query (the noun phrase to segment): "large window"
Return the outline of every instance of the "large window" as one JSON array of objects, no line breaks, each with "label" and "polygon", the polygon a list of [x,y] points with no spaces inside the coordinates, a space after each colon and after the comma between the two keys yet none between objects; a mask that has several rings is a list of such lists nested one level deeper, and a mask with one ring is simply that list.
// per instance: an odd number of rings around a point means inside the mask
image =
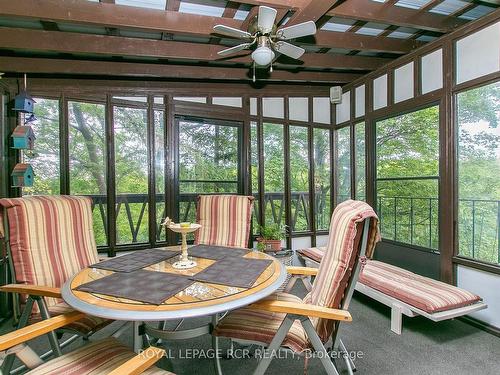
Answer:
[{"label": "large window", "polygon": [[264,151],[264,176],[265,198],[265,223],[270,224],[275,223],[280,224],[284,224],[285,206],[284,183],[284,136],[283,125],[279,124],[265,123],[263,125]]},{"label": "large window", "polygon": [[381,224],[382,238],[427,248],[438,249],[438,205],[439,155],[439,106],[435,106],[425,109],[376,122],[376,179],[377,209]]},{"label": "large window", "polygon": [[254,121],[252,121],[250,127],[250,136],[251,140],[250,149],[250,176],[251,190],[252,194],[255,198],[253,208],[253,232],[256,236],[259,232],[260,219],[259,208],[259,171],[258,148],[258,134],[257,123]]},{"label": "large window", "polygon": [[308,137],[308,128],[300,126],[289,126],[290,143],[290,172],[291,204],[292,217],[291,218],[291,231],[306,231],[310,229],[309,196],[309,177],[310,179],[309,166]]},{"label": "large window", "polygon": [[114,114],[115,158],[116,198],[116,228],[117,244],[124,244],[140,242],[148,242],[149,237],[148,226],[148,174],[147,109],[114,106]]},{"label": "large window", "polygon": [[336,140],[337,140],[336,145],[337,167],[336,173],[337,187],[337,204],[351,198],[351,158],[350,135],[350,126],[336,130],[337,135]]},{"label": "large window", "polygon": [[164,112],[163,110],[154,110],[154,142],[155,164],[155,201],[157,233],[157,241],[166,241],[166,233],[161,223],[166,216],[165,191],[165,135]]},{"label": "large window", "polygon": [[104,245],[108,243],[106,230],[107,226],[107,185],[106,162],[105,119],[105,105],[72,101],[68,103],[69,119],[69,162],[70,194],[77,195],[90,195],[93,200],[93,216],[95,237],[98,245]]},{"label": "large window", "polygon": [[500,263],[500,134],[500,81],[492,84],[457,94],[458,145],[458,231],[459,255],[468,257],[491,263]]},{"label": "large window", "polygon": [[37,119],[36,121],[30,123],[34,131],[36,137],[34,150],[25,152],[24,162],[32,164],[35,177],[33,187],[23,188],[23,194],[31,194],[42,195],[59,194],[60,190],[60,145],[59,138],[60,134],[59,123],[59,100],[55,100],[42,98],[35,98],[34,113]]},{"label": "large window", "polygon": [[314,134],[313,144],[314,152],[314,181],[315,203],[314,211],[316,223],[316,229],[321,230],[328,230],[330,222],[331,192],[331,161],[330,130],[321,128],[314,128]]},{"label": "large window", "polygon": [[358,200],[366,200],[366,166],[365,135],[365,123],[361,122],[354,125],[354,130],[355,140],[354,144],[355,170],[355,181],[356,185],[355,194],[355,198]]}]

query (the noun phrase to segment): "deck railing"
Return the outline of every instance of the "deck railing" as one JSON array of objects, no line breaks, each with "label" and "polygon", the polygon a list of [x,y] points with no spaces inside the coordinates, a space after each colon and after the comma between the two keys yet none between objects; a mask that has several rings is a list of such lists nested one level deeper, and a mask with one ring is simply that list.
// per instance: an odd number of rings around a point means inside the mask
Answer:
[{"label": "deck railing", "polygon": [[[438,223],[439,219],[438,198],[432,197],[416,197],[390,196],[392,197],[377,197],[377,210],[380,220],[381,231],[384,238],[432,249],[438,249],[439,241]],[[482,257],[486,250],[494,262],[500,262],[500,200],[467,199],[459,199],[459,218],[458,229],[460,237],[460,254],[472,257]],[[132,242],[137,242],[139,234],[147,221],[148,194],[118,194],[116,198],[116,214],[125,216],[127,235],[131,236]],[[295,232],[299,219],[302,225],[310,229],[309,210],[309,192],[292,192],[291,197],[292,214],[291,221],[291,229]],[[264,206],[266,214],[271,216],[274,222],[283,224],[285,215],[285,196],[282,192],[264,193]],[[194,221],[196,213],[196,199],[199,193],[184,193],[179,196],[180,207],[179,220],[184,221]],[[320,228],[327,229],[329,220],[328,206],[324,201],[324,197],[316,196],[315,209],[317,223],[322,222]],[[91,195],[93,202],[93,210],[98,210],[106,233],[106,196],[98,195]],[[158,240],[162,235],[163,229],[158,221],[165,216],[164,194],[157,194],[156,198],[158,223],[157,232]],[[258,219],[258,205],[255,205],[254,217]]]}]

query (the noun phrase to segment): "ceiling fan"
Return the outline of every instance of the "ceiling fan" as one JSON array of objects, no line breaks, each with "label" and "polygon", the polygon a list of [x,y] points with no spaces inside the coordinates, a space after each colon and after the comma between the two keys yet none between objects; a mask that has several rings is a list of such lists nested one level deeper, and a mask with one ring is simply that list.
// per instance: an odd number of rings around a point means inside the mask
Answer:
[{"label": "ceiling fan", "polygon": [[272,72],[272,64],[277,52],[295,59],[299,59],[304,54],[305,50],[285,41],[305,36],[316,34],[316,25],[312,20],[295,25],[278,29],[275,22],[277,13],[276,9],[265,6],[259,6],[258,15],[249,25],[247,31],[223,25],[217,25],[213,27],[216,33],[245,40],[245,42],[233,47],[219,51],[218,55],[224,57],[246,49],[252,49],[256,46],[251,55],[253,62],[254,74],[253,79],[255,83],[255,66],[266,67],[271,65],[270,70]]}]

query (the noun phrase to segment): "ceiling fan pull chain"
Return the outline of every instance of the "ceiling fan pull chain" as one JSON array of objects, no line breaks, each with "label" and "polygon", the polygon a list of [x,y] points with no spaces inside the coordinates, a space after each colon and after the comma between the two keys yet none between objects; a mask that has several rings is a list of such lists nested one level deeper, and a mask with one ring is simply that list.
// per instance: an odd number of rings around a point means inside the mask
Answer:
[{"label": "ceiling fan pull chain", "polygon": [[256,80],[256,65],[254,60],[253,65],[253,81],[255,84]]}]

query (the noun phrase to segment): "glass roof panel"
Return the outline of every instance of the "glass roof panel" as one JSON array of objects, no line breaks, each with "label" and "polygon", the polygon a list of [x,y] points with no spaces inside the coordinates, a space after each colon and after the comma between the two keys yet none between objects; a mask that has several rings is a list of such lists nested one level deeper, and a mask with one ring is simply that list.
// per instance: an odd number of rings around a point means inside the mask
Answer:
[{"label": "glass roof panel", "polygon": [[429,42],[434,40],[438,38],[438,37],[430,35],[422,35],[415,39],[418,41],[425,42]]},{"label": "glass roof panel", "polygon": [[469,20],[474,20],[479,18],[485,15],[490,13],[496,9],[488,6],[480,5],[478,5],[458,17],[459,18]]},{"label": "glass roof panel", "polygon": [[234,19],[241,20],[245,20],[249,13],[251,9],[251,5],[247,4],[241,4],[235,14]]},{"label": "glass roof panel", "polygon": [[428,11],[430,12],[445,15],[449,15],[461,9],[469,4],[469,3],[466,2],[461,0],[446,0],[444,1]]},{"label": "glass roof panel", "polygon": [[115,0],[115,4],[120,5],[132,6],[136,7],[147,8],[152,9],[165,10],[166,6],[166,0]]},{"label": "glass roof panel", "polygon": [[227,1],[223,0],[181,0],[179,10],[179,12],[184,13],[195,14],[209,16],[218,17],[222,17],[223,14],[226,7]]},{"label": "glass roof panel", "polygon": [[64,23],[60,23],[58,22],[57,24],[59,28],[60,31],[70,32],[83,33],[95,34],[102,35],[106,35],[107,33],[105,27],[91,26],[75,24]]},{"label": "glass roof panel", "polygon": [[27,28],[32,29],[43,29],[42,25],[39,20],[19,19],[0,17],[0,26],[11,27]]},{"label": "glass roof panel", "polygon": [[372,22],[368,22],[358,30],[355,32],[358,34],[373,36],[377,36],[383,32],[388,26],[388,25]]},{"label": "glass roof panel", "polygon": [[148,39],[161,40],[162,38],[162,34],[158,32],[159,33],[151,32],[146,32],[133,30],[121,29],[120,32],[120,36],[126,37],[141,38]]},{"label": "glass roof panel", "polygon": [[406,27],[399,27],[388,35],[388,37],[402,39],[407,39],[409,38],[418,31],[417,29]]},{"label": "glass roof panel", "polygon": [[321,27],[321,30],[332,31],[340,32],[344,32],[350,29],[355,22],[355,20],[332,17],[330,20]]},{"label": "glass roof panel", "polygon": [[411,9],[419,9],[421,8],[429,2],[431,0],[400,0],[394,5]]}]

